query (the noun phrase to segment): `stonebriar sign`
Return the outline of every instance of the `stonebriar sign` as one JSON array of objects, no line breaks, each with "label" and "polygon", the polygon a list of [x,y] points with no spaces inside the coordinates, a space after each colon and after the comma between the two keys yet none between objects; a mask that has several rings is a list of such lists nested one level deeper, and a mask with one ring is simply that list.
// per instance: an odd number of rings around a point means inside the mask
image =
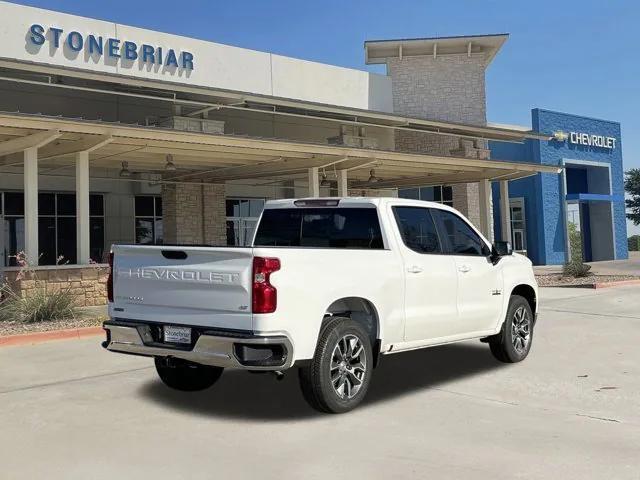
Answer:
[{"label": "stonebriar sign", "polygon": [[32,24],[29,29],[28,39],[34,46],[42,46],[49,43],[49,47],[55,49],[67,47],[72,52],[85,52],[92,56],[102,57],[104,55],[113,59],[122,59],[126,61],[139,61],[145,63],[192,70],[194,69],[194,55],[187,51],[178,51],[144,43],[140,44],[130,40],[123,41],[117,38],[105,38],[101,35],[88,34],[84,35],[77,31],[66,32],[61,28],[53,26],[46,28],[39,24]]}]

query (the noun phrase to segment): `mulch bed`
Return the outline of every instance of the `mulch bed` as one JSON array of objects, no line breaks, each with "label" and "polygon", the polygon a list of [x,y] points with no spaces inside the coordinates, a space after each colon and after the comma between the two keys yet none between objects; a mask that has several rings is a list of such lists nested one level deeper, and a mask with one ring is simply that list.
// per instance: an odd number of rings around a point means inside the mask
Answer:
[{"label": "mulch bed", "polygon": [[21,334],[56,330],[82,328],[96,326],[100,326],[106,317],[97,316],[89,317],[86,316],[73,319],[39,322],[30,323],[12,322],[0,322],[0,337]]},{"label": "mulch bed", "polygon": [[537,284],[541,287],[581,287],[597,284],[633,280],[640,280],[640,276],[626,275],[591,275],[579,278],[567,277],[557,274],[548,274],[546,275],[536,275]]}]

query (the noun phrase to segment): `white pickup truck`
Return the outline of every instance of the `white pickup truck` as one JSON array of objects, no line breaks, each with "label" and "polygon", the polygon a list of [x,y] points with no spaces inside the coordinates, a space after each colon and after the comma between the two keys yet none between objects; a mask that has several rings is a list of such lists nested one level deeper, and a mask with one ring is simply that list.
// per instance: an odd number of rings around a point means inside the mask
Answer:
[{"label": "white pickup truck", "polygon": [[159,378],[168,386],[180,390],[206,389],[219,379],[225,367],[281,373],[296,366],[305,399],[317,410],[338,413],[353,409],[365,396],[375,367],[382,355],[477,338],[488,343],[496,359],[505,362],[521,362],[530,351],[537,310],[537,288],[530,260],[512,252],[508,242],[496,242],[493,246],[457,211],[441,204],[393,198],[315,198],[267,202],[257,227],[252,247],[114,245],[109,286],[109,321],[104,323],[107,337],[103,346],[110,351],[154,357]]}]

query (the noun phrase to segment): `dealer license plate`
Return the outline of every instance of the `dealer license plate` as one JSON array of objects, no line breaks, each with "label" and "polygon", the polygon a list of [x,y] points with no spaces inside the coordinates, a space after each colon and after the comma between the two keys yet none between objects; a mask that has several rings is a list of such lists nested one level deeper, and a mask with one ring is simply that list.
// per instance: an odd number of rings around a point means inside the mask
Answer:
[{"label": "dealer license plate", "polygon": [[191,327],[165,326],[164,327],[163,331],[164,335],[164,342],[172,343],[191,344]]}]

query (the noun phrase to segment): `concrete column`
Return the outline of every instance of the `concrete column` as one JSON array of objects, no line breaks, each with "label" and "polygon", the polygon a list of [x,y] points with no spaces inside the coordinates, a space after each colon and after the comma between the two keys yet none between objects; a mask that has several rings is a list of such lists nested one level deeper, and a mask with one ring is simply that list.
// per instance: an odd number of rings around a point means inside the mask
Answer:
[{"label": "concrete column", "polygon": [[28,261],[31,266],[38,265],[39,256],[38,233],[38,152],[37,147],[30,147],[24,151],[24,217],[25,253]]},{"label": "concrete column", "polygon": [[308,169],[308,184],[309,182],[308,191],[308,197],[320,197],[319,180],[319,170],[316,166]]},{"label": "concrete column", "polygon": [[348,170],[337,170],[338,179],[337,177],[338,195],[340,197],[348,197]]},{"label": "concrete column", "polygon": [[90,260],[90,229],[89,224],[90,220],[89,203],[89,151],[76,152],[76,224],[77,246],[77,264],[89,264]]},{"label": "concrete column", "polygon": [[491,188],[491,182],[488,180],[481,180],[479,183],[479,191],[480,229],[482,233],[489,241],[493,241],[492,228]]},{"label": "concrete column", "polygon": [[509,197],[508,180],[500,181],[500,206],[501,226],[502,240],[505,241],[512,242],[511,223],[511,217]]}]

